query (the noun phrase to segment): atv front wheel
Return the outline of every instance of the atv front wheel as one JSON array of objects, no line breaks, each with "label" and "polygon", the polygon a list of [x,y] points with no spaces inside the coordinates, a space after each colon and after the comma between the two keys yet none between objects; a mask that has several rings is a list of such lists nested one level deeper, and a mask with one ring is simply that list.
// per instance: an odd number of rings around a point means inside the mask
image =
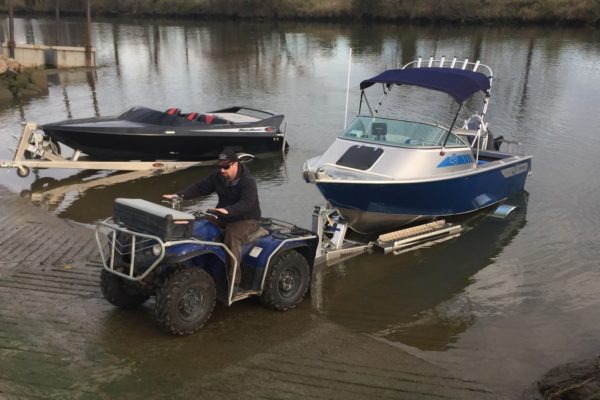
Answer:
[{"label": "atv front wheel", "polygon": [[214,308],[216,300],[216,289],[213,279],[205,270],[198,268],[184,268],[178,270],[164,282],[158,293],[156,307],[157,320],[167,332],[176,335],[189,335],[200,329],[209,318]]},{"label": "atv front wheel", "polygon": [[267,307],[279,311],[286,311],[293,308],[302,301],[309,288],[310,282],[310,270],[306,258],[293,249],[276,255],[269,269],[265,283],[265,287],[261,297],[261,302]]},{"label": "atv front wheel", "polygon": [[132,283],[127,281],[123,278],[112,273],[103,268],[101,272],[100,281],[101,290],[106,300],[115,306],[124,309],[131,309],[141,305],[150,297]]}]

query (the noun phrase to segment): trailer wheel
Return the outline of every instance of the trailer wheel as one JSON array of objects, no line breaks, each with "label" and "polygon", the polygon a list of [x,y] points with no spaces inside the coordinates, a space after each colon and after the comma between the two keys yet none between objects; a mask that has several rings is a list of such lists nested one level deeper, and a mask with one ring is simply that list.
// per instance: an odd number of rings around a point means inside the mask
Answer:
[{"label": "trailer wheel", "polygon": [[133,284],[103,268],[101,272],[100,286],[105,299],[115,306],[124,309],[131,309],[140,306],[150,297],[139,289]]},{"label": "trailer wheel", "polygon": [[189,335],[200,329],[209,318],[214,308],[216,300],[216,291],[215,284],[212,278],[205,270],[198,268],[184,268],[178,270],[164,281],[158,293],[156,305],[156,313],[158,321],[167,332],[176,335]]},{"label": "trailer wheel", "polygon": [[293,249],[276,255],[270,268],[265,283],[265,288],[261,296],[261,302],[267,307],[279,311],[286,311],[293,308],[302,301],[309,288],[310,282],[310,270],[306,258]]},{"label": "trailer wheel", "polygon": [[30,173],[30,168],[26,166],[22,166],[22,165],[18,167],[17,168],[16,172],[19,177],[23,178],[27,177]]}]

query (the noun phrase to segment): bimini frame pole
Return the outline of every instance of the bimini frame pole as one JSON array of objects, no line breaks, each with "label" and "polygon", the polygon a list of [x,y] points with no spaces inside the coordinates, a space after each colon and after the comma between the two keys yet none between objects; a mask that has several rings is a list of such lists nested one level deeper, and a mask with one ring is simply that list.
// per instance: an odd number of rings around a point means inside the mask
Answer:
[{"label": "bimini frame pole", "polygon": [[[363,99],[369,110],[370,114],[370,115],[374,117],[374,114],[367,97],[364,93],[364,90],[362,90],[361,93],[361,106],[362,104]],[[360,115],[360,112],[359,113]]]},{"label": "bimini frame pole", "polygon": [[386,83],[382,83],[383,93],[383,94],[377,105],[376,109],[375,110],[375,114],[377,114],[379,109],[382,104],[384,100],[390,92],[392,88],[393,85],[391,85],[387,86]]},{"label": "bimini frame pole", "polygon": [[442,150],[445,148],[447,141],[452,130],[455,124],[462,107],[462,103],[461,102],[450,127],[447,133],[443,143],[442,146]]}]

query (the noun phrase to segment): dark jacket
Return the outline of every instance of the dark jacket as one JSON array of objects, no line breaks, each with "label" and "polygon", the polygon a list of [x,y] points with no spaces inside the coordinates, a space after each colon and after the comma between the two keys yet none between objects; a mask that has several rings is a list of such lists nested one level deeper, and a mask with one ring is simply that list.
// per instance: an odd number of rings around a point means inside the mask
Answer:
[{"label": "dark jacket", "polygon": [[204,179],[193,184],[182,191],[177,193],[181,198],[188,199],[203,196],[216,192],[218,196],[218,205],[214,208],[224,208],[230,213],[219,217],[224,222],[232,222],[250,219],[259,219],[261,216],[261,212],[258,198],[256,182],[248,169],[243,164],[238,163],[239,169],[236,179],[232,182],[228,182],[225,178],[221,176],[220,171],[216,170]]}]

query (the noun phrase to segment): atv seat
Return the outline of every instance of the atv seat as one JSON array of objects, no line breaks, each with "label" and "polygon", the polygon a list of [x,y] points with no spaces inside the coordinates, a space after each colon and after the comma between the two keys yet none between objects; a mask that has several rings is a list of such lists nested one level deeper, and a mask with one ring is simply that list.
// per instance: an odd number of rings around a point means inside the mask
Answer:
[{"label": "atv seat", "polygon": [[248,236],[246,242],[249,243],[253,242],[264,236],[268,235],[269,231],[263,227],[259,227],[258,229],[249,235]]}]

